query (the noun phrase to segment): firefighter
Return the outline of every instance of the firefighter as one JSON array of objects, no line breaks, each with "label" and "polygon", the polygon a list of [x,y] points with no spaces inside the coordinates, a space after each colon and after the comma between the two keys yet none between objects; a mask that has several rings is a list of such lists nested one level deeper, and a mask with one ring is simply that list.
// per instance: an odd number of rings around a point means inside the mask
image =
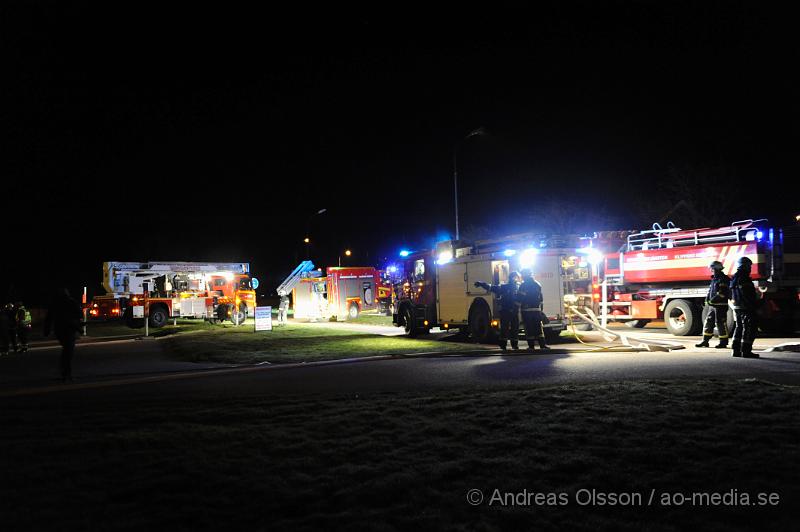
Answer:
[{"label": "firefighter", "polygon": [[23,302],[17,302],[15,314],[16,322],[16,331],[20,346],[20,351],[25,353],[28,349],[28,340],[31,327],[31,314],[25,307]]},{"label": "firefighter", "polygon": [[282,294],[280,300],[278,311],[278,324],[286,324],[288,320],[289,297],[285,294]]},{"label": "firefighter", "polygon": [[18,351],[16,318],[15,308],[13,303],[9,302],[4,307],[2,312],[6,315],[6,319],[4,327],[7,335],[9,344],[15,353]]},{"label": "firefighter", "polygon": [[719,344],[714,347],[720,349],[727,348],[728,344],[727,316],[728,312],[728,300],[730,296],[730,279],[724,272],[724,265],[719,261],[713,261],[709,266],[712,274],[710,284],[705,303],[709,309],[705,323],[703,339],[696,347],[709,347],[709,340],[712,339],[715,322],[719,333]]},{"label": "firefighter", "polygon": [[482,288],[495,294],[499,298],[500,316],[500,334],[498,344],[503,351],[506,351],[509,340],[513,350],[518,350],[519,320],[519,311],[520,305],[518,299],[518,290],[522,280],[520,274],[513,270],[509,275],[509,283],[497,285],[492,285],[482,282],[475,282],[473,286]]},{"label": "firefighter", "polygon": [[755,287],[750,276],[752,261],[747,257],[740,257],[737,262],[737,270],[731,281],[731,294],[736,321],[733,333],[732,357],[759,358],[759,354],[751,352],[756,335],[756,310],[758,302]]},{"label": "firefighter", "polygon": [[539,343],[540,349],[549,349],[545,342],[543,326],[543,310],[542,312],[543,299],[542,288],[540,282],[536,281],[532,270],[526,268],[522,273],[523,282],[519,289],[519,300],[521,304],[521,309],[522,319],[524,326],[526,339],[528,344],[528,350],[534,350],[535,343]]}]

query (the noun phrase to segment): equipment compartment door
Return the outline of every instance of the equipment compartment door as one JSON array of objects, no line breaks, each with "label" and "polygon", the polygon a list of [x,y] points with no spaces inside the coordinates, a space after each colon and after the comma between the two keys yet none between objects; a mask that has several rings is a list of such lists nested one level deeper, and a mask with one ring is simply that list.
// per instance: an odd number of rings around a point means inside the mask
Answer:
[{"label": "equipment compartment door", "polygon": [[467,319],[468,308],[473,298],[468,295],[466,282],[467,278],[466,267],[464,263],[451,263],[437,266],[437,303],[439,323],[465,323]]},{"label": "equipment compartment door", "polygon": [[558,255],[539,255],[533,269],[536,279],[542,286],[542,290],[544,301],[544,313],[550,317],[563,315],[562,307],[563,295],[563,285],[561,271],[561,257]]}]

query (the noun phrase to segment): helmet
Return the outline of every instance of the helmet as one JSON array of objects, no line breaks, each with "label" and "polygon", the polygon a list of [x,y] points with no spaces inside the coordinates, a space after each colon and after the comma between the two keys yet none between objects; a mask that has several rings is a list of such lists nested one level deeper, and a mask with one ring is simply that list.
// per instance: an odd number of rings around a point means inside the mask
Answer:
[{"label": "helmet", "polygon": [[745,269],[749,271],[751,269],[752,265],[752,260],[745,256],[741,256],[737,261],[737,269]]},{"label": "helmet", "polygon": [[533,272],[530,268],[525,268],[520,272],[523,279],[533,277],[534,273]]},{"label": "helmet", "polygon": [[516,278],[520,280],[522,279],[522,277],[519,272],[515,271],[511,271],[509,275],[509,281],[514,280],[512,279]]},{"label": "helmet", "polygon": [[714,260],[716,261],[711,262],[709,266],[710,269],[719,270],[720,270],[724,269],[724,265],[719,261]]}]

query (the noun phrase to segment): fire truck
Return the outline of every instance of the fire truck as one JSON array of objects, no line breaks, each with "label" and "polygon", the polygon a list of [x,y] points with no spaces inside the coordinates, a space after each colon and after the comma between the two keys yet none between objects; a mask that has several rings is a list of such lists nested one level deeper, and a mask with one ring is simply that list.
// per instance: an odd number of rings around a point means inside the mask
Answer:
[{"label": "fire truck", "polygon": [[[253,313],[256,301],[247,263],[157,262],[105,262],[104,267],[104,285],[109,294],[94,299],[89,313],[95,317],[100,316],[100,309],[106,308],[110,315],[122,314],[130,326],[137,327],[143,325],[146,317],[150,326],[157,328],[166,324],[171,318],[200,318],[215,322],[228,319],[240,323]],[[120,301],[118,308],[112,301]]]},{"label": "fire truck", "polygon": [[299,280],[293,290],[294,318],[308,319],[344,320],[357,318],[361,312],[379,309],[383,298],[388,297],[389,288],[383,284],[380,271],[372,267],[328,267],[324,276],[321,270],[313,270],[305,277]]},{"label": "fire truck", "polygon": [[[759,323],[763,330],[789,332],[796,330],[800,317],[800,227],[772,228],[766,220],[743,220],[724,227],[683,230],[669,223],[665,229],[656,223],[651,230],[632,233],[619,251],[605,254],[598,262],[593,272],[592,296],[595,311],[603,321],[623,321],[631,327],[644,327],[649,321],[663,319],[670,333],[679,336],[700,335],[705,316],[704,303],[710,277],[709,265],[713,260],[722,262],[728,275],[735,273],[737,258],[745,256],[753,260],[752,277],[763,301],[759,311]],[[728,318],[730,330],[733,324],[734,316],[730,311]]]},{"label": "fire truck", "polygon": [[403,328],[410,337],[424,334],[437,327],[444,330],[458,330],[479,342],[489,342],[496,334],[499,327],[499,309],[494,294],[473,285],[477,281],[499,284],[508,282],[510,271],[532,268],[537,280],[542,284],[544,299],[543,310],[548,322],[544,326],[546,336],[551,339],[567,328],[564,295],[580,294],[579,305],[592,304],[592,269],[587,253],[591,248],[591,238],[574,235],[564,236],[551,236],[528,233],[471,243],[464,241],[442,241],[431,251],[407,253],[398,270],[402,270],[394,285],[393,324]]}]

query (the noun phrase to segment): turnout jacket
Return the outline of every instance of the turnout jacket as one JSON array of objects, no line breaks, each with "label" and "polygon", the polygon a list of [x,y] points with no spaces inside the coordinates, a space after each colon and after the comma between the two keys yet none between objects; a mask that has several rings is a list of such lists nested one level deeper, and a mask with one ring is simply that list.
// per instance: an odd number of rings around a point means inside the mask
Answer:
[{"label": "turnout jacket", "polygon": [[518,292],[518,288],[516,283],[509,283],[498,285],[489,285],[488,283],[480,282],[476,282],[475,287],[481,287],[495,294],[498,298],[500,310],[509,311],[519,311]]},{"label": "turnout jacket", "polygon": [[518,299],[521,304],[522,310],[540,310],[543,302],[543,297],[541,284],[537,281],[533,279],[528,279],[521,284],[518,293]]},{"label": "turnout jacket", "polygon": [[711,278],[711,282],[709,288],[706,299],[706,304],[726,306],[730,295],[730,278],[721,271],[717,270]]},{"label": "turnout jacket", "polygon": [[731,282],[731,288],[733,303],[733,308],[738,310],[755,311],[758,301],[756,291],[752,280],[747,272],[737,271]]}]

